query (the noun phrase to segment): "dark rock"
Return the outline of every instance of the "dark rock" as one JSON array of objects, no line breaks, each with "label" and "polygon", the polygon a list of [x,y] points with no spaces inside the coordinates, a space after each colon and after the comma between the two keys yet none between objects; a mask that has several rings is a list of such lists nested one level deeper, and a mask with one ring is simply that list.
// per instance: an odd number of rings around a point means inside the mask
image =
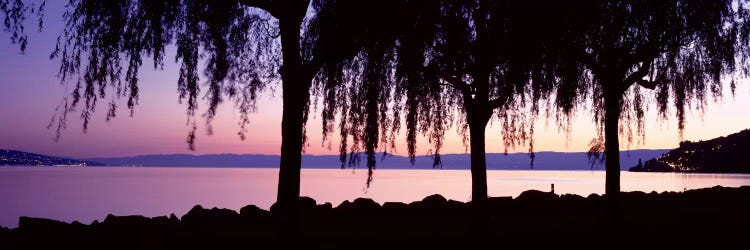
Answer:
[{"label": "dark rock", "polygon": [[[0,240],[5,239],[9,237],[10,237],[11,230],[8,228],[0,226]],[[1,240],[0,242],[2,242]]]},{"label": "dark rock", "polygon": [[[723,239],[743,239],[743,230],[716,230],[717,228],[740,227],[750,223],[748,188],[714,187],[692,191],[655,193],[632,192],[624,193],[618,203],[602,202],[606,198],[592,193],[587,199],[577,195],[565,194],[560,196],[540,191],[527,191],[515,199],[508,197],[492,197],[481,203],[466,203],[446,199],[438,195],[426,197],[409,205],[399,202],[386,202],[382,206],[370,199],[358,199],[344,202],[334,209],[330,203],[311,206],[311,199],[300,199],[300,207],[313,208],[294,216],[270,216],[269,212],[252,205],[244,207],[238,212],[226,209],[194,207],[180,220],[173,214],[151,218],[140,216],[120,216],[108,215],[103,222],[94,221],[89,227],[76,221],[70,224],[52,220],[21,217],[18,229],[0,228],[0,249],[33,249],[58,247],[68,249],[189,249],[236,248],[246,246],[262,249],[276,249],[297,244],[301,241],[310,249],[348,249],[376,235],[389,233],[366,243],[365,249],[417,248],[448,249],[478,248],[482,244],[496,244],[503,241],[531,246],[596,246],[610,237],[630,237],[634,245],[643,245],[655,240],[662,245],[698,241],[719,242]],[[580,240],[580,235],[602,240],[598,241]],[[472,240],[477,241],[476,245],[465,245]],[[259,220],[247,220],[254,216]]]},{"label": "dark rock", "polygon": [[354,202],[349,202],[348,200],[341,203],[336,209],[341,210],[374,210],[380,208],[380,205],[376,202],[371,199],[367,198],[358,198],[353,201]]},{"label": "dark rock", "polygon": [[173,223],[179,223],[180,221],[180,219],[173,213],[171,213],[169,217],[169,220]]},{"label": "dark rock", "polygon": [[638,191],[635,191],[631,192],[625,192],[621,193],[623,200],[630,201],[643,201],[648,199],[648,195],[644,192]]},{"label": "dark rock", "polygon": [[438,208],[445,207],[447,203],[447,199],[442,196],[438,194],[434,194],[424,198],[421,203],[422,206],[426,208]]},{"label": "dark rock", "polygon": [[254,218],[261,215],[265,211],[254,205],[249,205],[242,207],[240,210],[240,215],[244,217]]},{"label": "dark rock", "polygon": [[447,205],[448,208],[454,209],[458,208],[462,208],[466,206],[466,203],[460,201],[449,199],[451,200],[448,200],[446,205]]},{"label": "dark rock", "polygon": [[350,209],[351,207],[352,206],[350,201],[346,200],[345,200],[340,204],[338,204],[340,205],[335,208],[337,209]]},{"label": "dark rock", "polygon": [[408,205],[402,202],[385,202],[382,206],[382,208],[392,210],[404,209],[408,208]]},{"label": "dark rock", "polygon": [[151,218],[151,222],[154,223],[163,225],[170,224],[173,222],[166,216],[159,216]]},{"label": "dark rock", "polygon": [[205,210],[201,205],[195,205],[185,216],[184,214],[182,218],[184,221],[184,217],[189,215],[190,214],[195,214],[200,213]]},{"label": "dark rock", "polygon": [[589,200],[601,200],[602,196],[598,195],[600,194],[593,193],[587,196],[588,201]]},{"label": "dark rock", "polygon": [[109,220],[111,223],[111,221],[116,220],[116,216],[115,216],[112,214],[108,214],[102,222],[103,224],[107,224]]},{"label": "dark rock", "polygon": [[573,194],[564,194],[560,196],[560,200],[569,201],[582,201],[587,199],[579,195]]},{"label": "dark rock", "polygon": [[83,230],[87,228],[88,226],[82,223],[77,221],[73,221],[69,226],[75,230]]},{"label": "dark rock", "polygon": [[240,218],[240,216],[236,211],[228,209],[220,209],[215,207],[209,210],[204,208],[199,205],[197,205],[181,218],[181,221],[186,224],[214,225],[219,224],[230,224],[238,222]]},{"label": "dark rock", "polygon": [[415,201],[408,203],[408,206],[411,208],[420,208],[424,205],[422,205],[422,201],[421,200],[419,201]]},{"label": "dark rock", "polygon": [[310,211],[314,210],[317,204],[315,200],[309,197],[303,197],[298,197],[297,203],[292,207],[282,207],[282,205],[278,203],[274,203],[270,208],[270,212],[275,214],[297,210],[298,211]]},{"label": "dark rock", "polygon": [[326,203],[318,205],[317,204],[317,209],[319,210],[326,211],[331,210],[333,207],[331,203],[330,202],[326,202]]},{"label": "dark rock", "polygon": [[66,223],[54,220],[41,218],[36,218],[21,216],[19,219],[19,229],[26,230],[24,229],[45,230],[62,230],[69,225]]},{"label": "dark rock", "polygon": [[376,209],[380,208],[380,204],[369,198],[356,198],[352,203],[353,206],[358,209]]},{"label": "dark rock", "polygon": [[556,194],[549,192],[545,192],[537,190],[529,190],[522,192],[516,199],[516,200],[525,201],[532,201],[539,202],[543,201],[547,202],[556,200],[559,198]]},{"label": "dark rock", "polygon": [[104,225],[109,225],[107,226],[116,225],[143,225],[148,224],[150,223],[150,219],[146,217],[140,215],[120,216],[115,216],[111,214],[109,214],[102,223]]},{"label": "dark rock", "polygon": [[[46,249],[59,248],[60,245],[71,245],[75,243],[75,237],[80,235],[80,230],[66,223],[54,220],[39,218],[33,218],[23,216],[19,218],[19,227],[10,233],[15,233],[16,237],[15,241],[19,244],[16,248],[23,249]],[[0,244],[0,248],[5,249],[15,249],[12,247],[8,247],[7,243],[14,240],[7,241],[2,240]]]},{"label": "dark rock", "polygon": [[305,210],[311,210],[315,208],[317,204],[317,203],[313,198],[304,196],[303,197],[299,197],[298,201],[298,205],[300,209]]},{"label": "dark rock", "polygon": [[490,207],[496,208],[501,207],[508,207],[513,201],[512,197],[508,196],[504,196],[502,197],[489,197],[486,202],[486,204]]}]

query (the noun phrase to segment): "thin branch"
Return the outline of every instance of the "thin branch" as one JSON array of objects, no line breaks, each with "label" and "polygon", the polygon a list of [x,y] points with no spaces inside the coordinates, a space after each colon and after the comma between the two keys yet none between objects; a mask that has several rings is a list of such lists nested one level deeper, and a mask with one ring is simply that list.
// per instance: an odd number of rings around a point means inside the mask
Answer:
[{"label": "thin branch", "polygon": [[655,87],[657,83],[656,81],[651,81],[643,79],[640,79],[636,81],[636,83],[643,87],[651,90],[655,89]]},{"label": "thin branch", "polygon": [[[646,85],[645,85],[640,82],[647,81],[642,79],[648,74],[648,73],[651,67],[653,60],[648,60],[644,62],[638,67],[638,70],[632,73],[622,82],[623,84],[621,91],[623,91],[623,92],[633,84],[638,83],[647,88],[652,84],[646,83]],[[653,90],[653,87],[649,88]]]}]

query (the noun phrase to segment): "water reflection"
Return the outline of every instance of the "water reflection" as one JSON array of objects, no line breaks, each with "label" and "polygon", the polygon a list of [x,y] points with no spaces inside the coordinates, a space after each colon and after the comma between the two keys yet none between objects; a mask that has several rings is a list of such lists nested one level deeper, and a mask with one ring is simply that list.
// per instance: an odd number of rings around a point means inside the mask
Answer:
[{"label": "water reflection", "polygon": [[[267,210],[275,200],[277,184],[277,169],[211,168],[64,168],[0,167],[0,226],[16,227],[19,216],[43,217],[71,222],[75,220],[85,223],[103,219],[109,213],[120,215],[140,214],[147,216],[159,216],[174,213],[180,217],[197,203],[207,207],[220,207],[238,210],[244,205],[254,204]],[[365,189],[366,170],[311,169],[302,171],[301,195],[313,197],[319,202],[330,202],[335,206],[346,200],[352,200],[358,197],[371,198],[380,203],[387,201],[409,202],[421,199],[428,195],[438,193],[449,199],[464,201],[470,200],[470,172],[465,170],[379,170],[375,172],[374,181],[369,189]],[[488,187],[490,196],[516,196],[523,191],[531,189],[549,191],[553,183],[557,194],[572,193],[584,196],[594,193],[603,193],[605,177],[604,171],[559,171],[496,170],[488,172]],[[750,175],[732,174],[630,173],[622,172],[622,191],[677,191],[721,185],[731,187],[750,185]]]}]

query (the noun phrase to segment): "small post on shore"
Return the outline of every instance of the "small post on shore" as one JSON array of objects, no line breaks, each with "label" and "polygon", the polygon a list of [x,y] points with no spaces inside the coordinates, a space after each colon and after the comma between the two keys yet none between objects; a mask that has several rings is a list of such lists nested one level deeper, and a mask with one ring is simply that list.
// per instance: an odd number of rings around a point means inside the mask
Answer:
[{"label": "small post on shore", "polygon": [[553,182],[551,185],[551,193],[554,194],[555,193],[554,184]]}]

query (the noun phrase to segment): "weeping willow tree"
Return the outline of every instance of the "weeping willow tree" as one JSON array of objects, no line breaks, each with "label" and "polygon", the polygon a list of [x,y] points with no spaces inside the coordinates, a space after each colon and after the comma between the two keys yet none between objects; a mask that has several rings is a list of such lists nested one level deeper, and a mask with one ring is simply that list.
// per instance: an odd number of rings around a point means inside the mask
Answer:
[{"label": "weeping willow tree", "polygon": [[575,2],[560,10],[558,23],[566,23],[565,41],[578,67],[586,70],[569,74],[578,77],[577,84],[561,85],[556,98],[556,108],[564,114],[570,114],[589,98],[592,102],[594,118],[599,128],[600,138],[592,142],[592,152],[603,151],[606,165],[606,195],[616,196],[620,191],[619,135],[624,134],[630,142],[634,136],[644,136],[644,111],[652,98],[656,102],[658,114],[664,119],[670,115],[670,102],[674,108],[680,136],[685,125],[685,110],[692,107],[702,111],[710,98],[720,98],[727,78],[731,78],[729,85],[734,93],[736,73],[747,73],[750,36],[747,5],[746,1],[684,0],[654,1],[591,1]]},{"label": "weeping willow tree", "polygon": [[[191,150],[195,144],[199,99],[201,95],[207,102],[207,110],[203,115],[210,135],[212,121],[220,104],[226,102],[233,103],[240,113],[240,135],[244,140],[251,114],[256,108],[256,100],[259,94],[280,80],[283,99],[280,170],[277,203],[295,204],[300,192],[300,169],[312,80],[326,61],[345,57],[322,48],[321,42],[331,41],[321,38],[319,24],[336,25],[330,22],[320,22],[316,15],[326,6],[334,6],[325,1],[295,0],[282,1],[262,0],[113,0],[109,1],[87,0],[69,0],[64,13],[65,28],[51,57],[60,61],[59,75],[62,83],[75,85],[71,95],[65,99],[56,120],[58,135],[65,127],[67,116],[79,109],[85,131],[96,108],[101,101],[107,101],[107,120],[117,115],[117,99],[125,97],[131,116],[138,102],[139,90],[139,71],[146,57],[152,58],[155,70],[164,66],[167,46],[176,46],[175,62],[180,65],[177,89],[180,101],[186,103],[188,119],[192,127],[187,139]],[[39,5],[27,4],[19,0],[1,0],[0,9],[5,15],[5,30],[11,33],[11,42],[19,44],[22,50],[26,49],[27,40],[23,23],[28,14],[39,13],[44,7],[44,1]],[[205,66],[201,73],[200,64]]]},{"label": "weeping willow tree", "polygon": [[[374,13],[388,13],[388,17],[369,16],[361,11],[337,11],[331,14],[346,20],[362,20],[352,25],[341,22],[339,26],[321,25],[333,29],[319,33],[355,35],[358,39],[342,39],[346,41],[359,41],[343,59],[326,65],[318,76],[318,90],[324,100],[323,117],[324,139],[334,128],[337,118],[340,139],[340,151],[342,164],[359,161],[357,153],[365,152],[369,171],[368,184],[372,179],[372,171],[375,167],[377,150],[394,150],[396,136],[405,124],[407,150],[413,164],[415,158],[417,137],[421,134],[428,138],[435,167],[440,165],[440,152],[445,132],[455,126],[471,149],[472,200],[481,201],[487,198],[485,147],[485,129],[490,120],[495,119],[502,127],[501,138],[507,150],[528,143],[533,165],[533,121],[539,113],[539,103],[549,99],[550,94],[565,77],[557,77],[562,58],[558,33],[546,26],[547,18],[555,9],[553,5],[540,7],[535,2],[503,1],[443,1],[414,0],[379,2],[370,6],[337,4],[336,10],[363,8]],[[357,12],[358,17],[342,16]]]}]

